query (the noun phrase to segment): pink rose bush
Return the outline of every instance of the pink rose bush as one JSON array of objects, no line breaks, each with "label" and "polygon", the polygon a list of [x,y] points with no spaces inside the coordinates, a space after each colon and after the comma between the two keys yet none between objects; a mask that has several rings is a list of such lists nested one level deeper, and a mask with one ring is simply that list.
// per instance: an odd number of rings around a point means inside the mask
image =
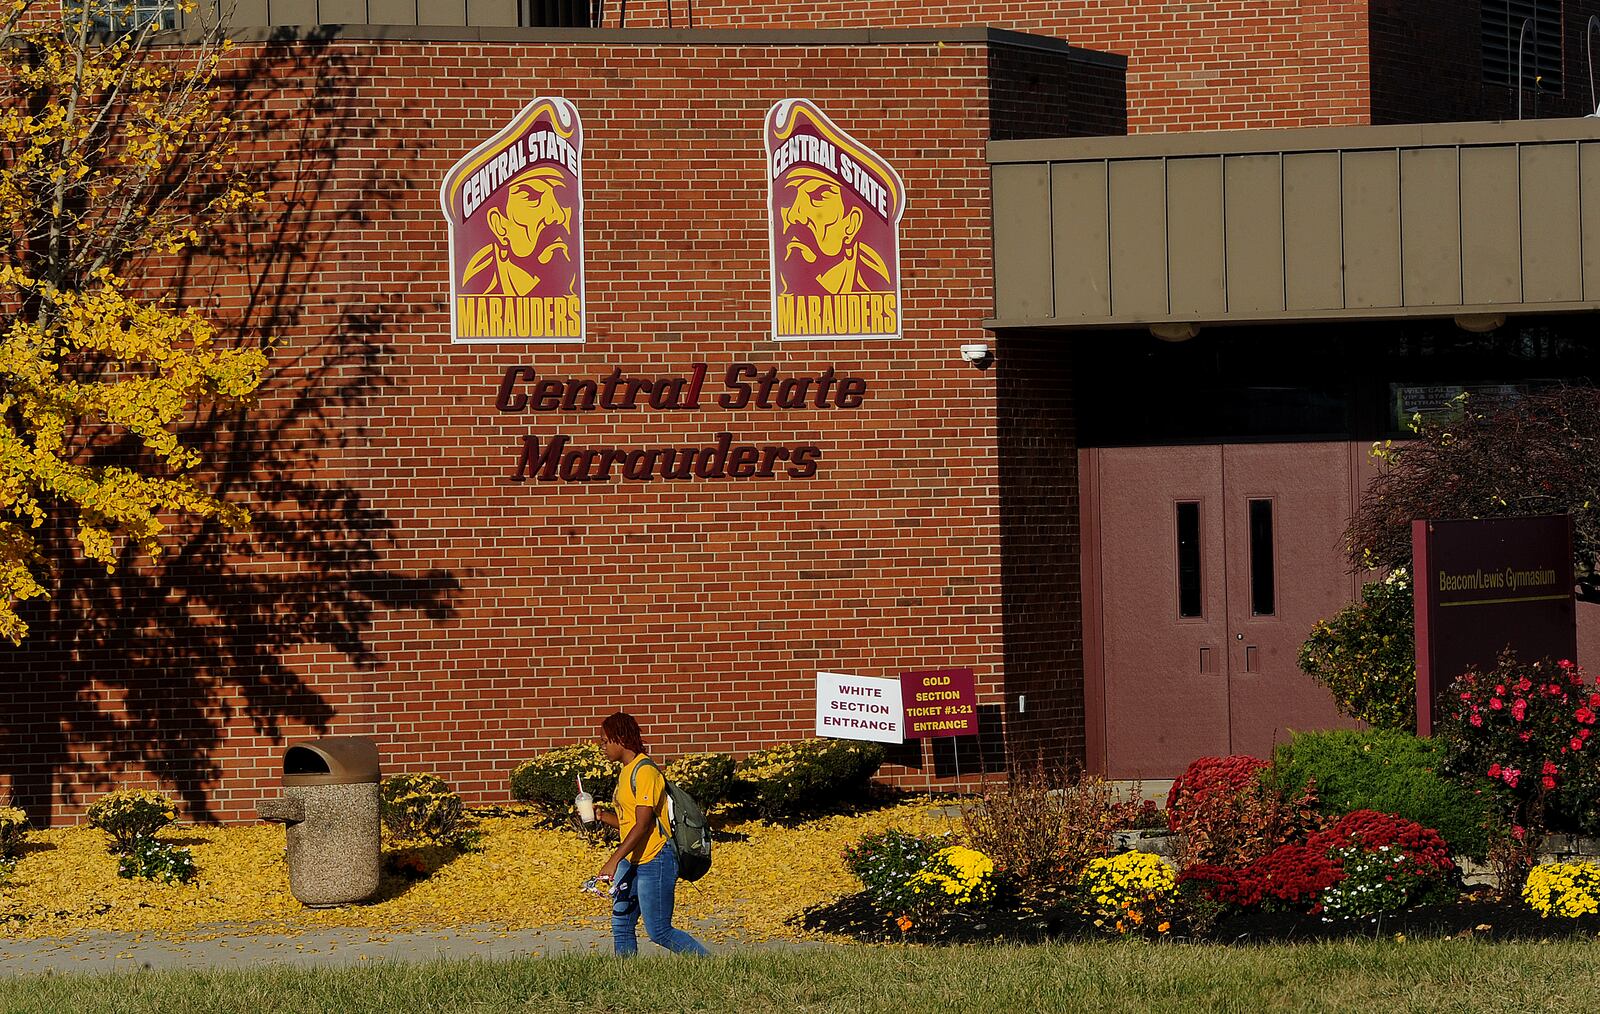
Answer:
[{"label": "pink rose bush", "polygon": [[1461,775],[1488,779],[1485,789],[1503,799],[1507,827],[1527,854],[1534,852],[1554,810],[1574,814],[1600,797],[1600,744],[1594,742],[1595,725],[1600,714],[1600,692],[1580,667],[1567,660],[1520,662],[1507,653],[1489,673],[1470,671],[1459,678],[1452,689],[1454,708],[1443,717],[1437,732],[1451,748],[1452,766]]}]

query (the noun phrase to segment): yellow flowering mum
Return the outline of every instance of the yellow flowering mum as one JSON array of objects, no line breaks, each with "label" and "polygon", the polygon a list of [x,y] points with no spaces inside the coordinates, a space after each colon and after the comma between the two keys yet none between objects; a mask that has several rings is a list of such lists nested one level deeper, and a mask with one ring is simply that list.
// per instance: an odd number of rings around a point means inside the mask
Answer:
[{"label": "yellow flowering mum", "polygon": [[995,867],[991,858],[981,852],[961,846],[952,846],[940,850],[931,857],[926,867],[909,878],[908,883],[921,902],[962,906],[985,902],[993,898],[995,890]]},{"label": "yellow flowering mum", "polygon": [[1170,920],[1162,918],[1166,907],[1173,899],[1176,891],[1176,878],[1173,870],[1157,856],[1148,853],[1128,852],[1112,857],[1092,860],[1080,879],[1080,888],[1091,903],[1096,925],[1119,933],[1130,933],[1145,925],[1154,925],[1162,935],[1170,930]]},{"label": "yellow flowering mum", "polygon": [[1600,913],[1600,865],[1582,861],[1546,864],[1535,867],[1529,874],[1522,892],[1522,899],[1544,918],[1552,917],[1573,918]]}]

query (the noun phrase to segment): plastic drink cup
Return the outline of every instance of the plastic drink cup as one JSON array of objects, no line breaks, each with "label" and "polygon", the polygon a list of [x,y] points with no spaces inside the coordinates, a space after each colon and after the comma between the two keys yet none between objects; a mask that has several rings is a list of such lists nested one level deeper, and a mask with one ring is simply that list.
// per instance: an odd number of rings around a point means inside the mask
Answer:
[{"label": "plastic drink cup", "polygon": [[575,798],[575,806],[581,821],[585,824],[591,823],[595,818],[595,807],[593,797],[586,791],[580,791]]}]

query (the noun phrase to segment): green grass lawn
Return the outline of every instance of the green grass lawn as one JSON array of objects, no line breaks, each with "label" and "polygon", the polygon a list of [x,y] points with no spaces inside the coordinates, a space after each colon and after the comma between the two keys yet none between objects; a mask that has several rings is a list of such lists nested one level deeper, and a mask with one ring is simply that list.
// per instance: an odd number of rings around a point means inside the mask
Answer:
[{"label": "green grass lawn", "polygon": [[608,957],[580,956],[507,962],[438,962],[322,970],[278,968],[0,979],[0,1012],[276,1012],[517,1011],[558,1012],[800,1011],[945,1012],[1212,1010],[1443,1011],[1592,1011],[1600,1002],[1595,943],[1483,944],[1467,941],[1400,943],[1386,941],[1262,947],[1119,944],[953,949],[840,947],[797,952],[762,951],[727,954],[703,961],[648,956],[627,964]]}]

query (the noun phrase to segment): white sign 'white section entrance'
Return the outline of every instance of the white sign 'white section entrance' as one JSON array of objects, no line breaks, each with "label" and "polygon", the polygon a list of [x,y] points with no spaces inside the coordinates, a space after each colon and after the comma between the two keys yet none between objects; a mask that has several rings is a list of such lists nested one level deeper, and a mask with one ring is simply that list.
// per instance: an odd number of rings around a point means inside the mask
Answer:
[{"label": "white sign 'white section entrance'", "polygon": [[903,743],[904,717],[900,680],[869,678],[837,673],[819,672],[817,678],[817,706],[816,735],[826,737],[894,743]]}]

